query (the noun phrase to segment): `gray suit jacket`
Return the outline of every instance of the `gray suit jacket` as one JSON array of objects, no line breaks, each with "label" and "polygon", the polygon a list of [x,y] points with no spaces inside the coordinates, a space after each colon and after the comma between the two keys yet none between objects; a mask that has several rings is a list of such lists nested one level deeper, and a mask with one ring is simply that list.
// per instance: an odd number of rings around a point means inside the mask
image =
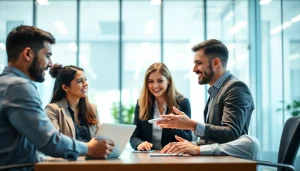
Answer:
[{"label": "gray suit jacket", "polygon": [[[76,137],[74,124],[72,118],[68,109],[68,104],[65,98],[55,103],[48,104],[45,109],[45,112],[48,116],[53,124],[55,128],[65,135],[72,137],[75,139]],[[94,108],[96,115],[98,119],[98,124],[96,125],[89,125],[90,138],[91,137],[95,137],[100,125],[99,119],[97,111],[96,105],[92,105]]]},{"label": "gray suit jacket", "polygon": [[[251,118],[251,115],[254,109],[254,104],[252,96],[250,91],[247,85],[233,76],[231,74],[224,82],[215,98],[213,100],[210,107],[209,116],[205,124],[205,133],[204,137],[201,137],[200,141],[196,142],[199,145],[209,144],[216,143],[224,143],[232,141],[238,139],[241,135],[248,134],[248,130]],[[208,101],[204,111],[204,117],[205,119],[207,114],[208,108]]]},{"label": "gray suit jacket", "polygon": [[88,151],[87,144],[79,141],[74,140],[62,134],[56,130],[41,106],[42,104],[36,85],[28,76],[18,69],[8,65],[0,76],[0,140],[1,144],[0,153],[0,166],[24,163],[35,163],[40,161],[38,150],[48,155],[55,157],[62,157],[71,160],[76,160],[79,155],[86,155]]}]

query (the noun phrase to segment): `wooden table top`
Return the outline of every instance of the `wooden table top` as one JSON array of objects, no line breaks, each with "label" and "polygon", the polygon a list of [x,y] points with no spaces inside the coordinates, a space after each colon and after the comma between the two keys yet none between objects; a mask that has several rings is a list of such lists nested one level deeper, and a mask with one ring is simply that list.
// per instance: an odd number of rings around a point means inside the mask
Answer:
[{"label": "wooden table top", "polygon": [[226,171],[224,170],[239,171],[241,170],[246,171],[252,171],[256,170],[256,162],[237,158],[228,156],[187,156],[189,155],[178,157],[149,157],[149,153],[134,153],[130,150],[125,150],[119,158],[102,160],[85,160],[85,157],[79,157],[77,161],[69,161],[62,159],[56,159],[52,161],[46,162],[40,162],[35,165],[35,171],[42,171],[53,170],[57,171],[64,170],[62,171],[70,170],[74,171],[79,170],[83,171],[96,169],[104,171],[122,169],[122,171],[143,170],[148,171],[164,171],[168,170],[175,171],[184,171],[186,168],[188,171],[192,171],[192,169],[202,169],[211,171],[215,170],[219,170]]}]

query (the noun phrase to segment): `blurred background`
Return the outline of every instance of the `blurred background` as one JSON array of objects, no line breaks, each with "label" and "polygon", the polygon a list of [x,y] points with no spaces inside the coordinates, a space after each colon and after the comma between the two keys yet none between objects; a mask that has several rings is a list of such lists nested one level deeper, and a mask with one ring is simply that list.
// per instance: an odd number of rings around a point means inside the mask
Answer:
[{"label": "blurred background", "polygon": [[[101,122],[132,123],[132,113],[142,87],[145,72],[149,65],[155,62],[164,62],[170,69],[178,90],[191,100],[192,118],[199,121],[203,120],[203,110],[208,96],[206,91],[208,87],[198,85],[196,74],[192,73],[193,63],[193,54],[190,49],[195,44],[211,38],[219,39],[228,47],[230,54],[228,68],[234,75],[245,82],[250,88],[254,97],[256,108],[252,116],[250,135],[256,136],[260,140],[263,160],[276,161],[282,129],[285,121],[293,115],[300,115],[300,91],[299,87],[300,75],[300,0],[294,0],[132,0],[0,0],[0,73],[7,64],[5,48],[5,41],[7,33],[13,28],[19,25],[33,25],[50,32],[56,37],[57,43],[53,47],[52,62],[67,65],[77,65],[85,69],[89,85],[89,98],[91,102],[97,104]],[[44,106],[50,102],[54,81],[48,74],[46,81],[38,86]],[[295,163],[295,168],[300,169],[299,153]],[[285,110],[288,104],[295,111]]]}]

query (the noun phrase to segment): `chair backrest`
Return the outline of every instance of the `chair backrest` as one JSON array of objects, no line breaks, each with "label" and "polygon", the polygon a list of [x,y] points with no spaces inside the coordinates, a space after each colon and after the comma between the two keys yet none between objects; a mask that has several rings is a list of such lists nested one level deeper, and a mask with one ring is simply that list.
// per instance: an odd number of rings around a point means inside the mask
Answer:
[{"label": "chair backrest", "polygon": [[299,148],[300,142],[300,116],[295,116],[297,117],[292,117],[287,120],[284,125],[283,132],[282,132],[280,144],[278,158],[278,163],[287,164],[293,165]]}]

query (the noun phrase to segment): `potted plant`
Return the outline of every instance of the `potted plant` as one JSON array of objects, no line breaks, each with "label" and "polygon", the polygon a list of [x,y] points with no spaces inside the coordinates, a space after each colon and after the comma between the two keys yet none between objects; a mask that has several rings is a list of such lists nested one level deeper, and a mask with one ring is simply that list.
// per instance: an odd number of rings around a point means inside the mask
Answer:
[{"label": "potted plant", "polygon": [[[293,102],[289,104],[287,104],[284,110],[285,110],[291,113],[292,116],[299,116],[300,114],[300,99],[298,100],[293,100]],[[283,109],[277,109],[277,111],[281,111]]]},{"label": "potted plant", "polygon": [[[121,123],[128,124],[133,124],[133,120],[135,107],[132,105],[131,105],[128,107],[127,107],[123,105],[122,106],[122,113],[121,111],[122,116],[122,120],[123,122]],[[115,102],[114,101],[112,108],[112,114],[115,121],[115,123],[119,123],[119,103]]]}]

